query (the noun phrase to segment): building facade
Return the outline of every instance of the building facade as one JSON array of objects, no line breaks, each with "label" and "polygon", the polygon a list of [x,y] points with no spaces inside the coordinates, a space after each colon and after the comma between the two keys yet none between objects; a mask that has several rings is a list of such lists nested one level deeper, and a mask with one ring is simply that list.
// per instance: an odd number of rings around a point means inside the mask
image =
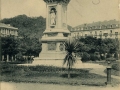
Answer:
[{"label": "building facade", "polygon": [[91,36],[98,38],[102,38],[102,39],[106,38],[119,39],[120,37],[120,21],[116,21],[115,19],[113,20],[106,21],[100,22],[95,22],[87,24],[83,24],[75,27],[72,29],[71,30],[71,36],[77,39],[78,38],[82,37]]},{"label": "building facade", "polygon": [[[0,60],[2,61],[6,58],[3,56],[6,56],[2,54],[2,47],[1,42],[2,44],[1,37],[3,37],[12,36],[16,38],[17,36],[18,38],[18,28],[16,28],[6,24],[0,23]],[[9,55],[7,55],[7,61],[9,61]],[[12,55],[12,59],[13,61],[13,57]]]},{"label": "building facade", "polygon": [[18,35],[18,28],[13,27],[7,24],[0,23],[0,29],[1,37],[12,36],[13,36],[17,37]]}]

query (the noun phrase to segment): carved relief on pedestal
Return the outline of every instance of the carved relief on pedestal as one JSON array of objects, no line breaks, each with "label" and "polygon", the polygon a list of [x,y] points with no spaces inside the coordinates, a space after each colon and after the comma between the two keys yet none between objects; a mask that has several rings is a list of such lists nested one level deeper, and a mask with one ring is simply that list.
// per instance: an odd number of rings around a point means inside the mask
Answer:
[{"label": "carved relief on pedestal", "polygon": [[49,42],[48,45],[48,51],[51,51],[56,50],[56,43],[54,42]]},{"label": "carved relief on pedestal", "polygon": [[60,51],[64,51],[64,47],[65,48],[63,43],[61,42],[59,47]]}]

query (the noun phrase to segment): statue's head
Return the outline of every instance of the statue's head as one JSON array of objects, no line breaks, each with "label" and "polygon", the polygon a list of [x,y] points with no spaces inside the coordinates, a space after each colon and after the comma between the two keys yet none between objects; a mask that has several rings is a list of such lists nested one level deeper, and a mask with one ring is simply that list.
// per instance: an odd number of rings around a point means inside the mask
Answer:
[{"label": "statue's head", "polygon": [[51,8],[50,13],[56,13],[56,9],[55,8]]}]

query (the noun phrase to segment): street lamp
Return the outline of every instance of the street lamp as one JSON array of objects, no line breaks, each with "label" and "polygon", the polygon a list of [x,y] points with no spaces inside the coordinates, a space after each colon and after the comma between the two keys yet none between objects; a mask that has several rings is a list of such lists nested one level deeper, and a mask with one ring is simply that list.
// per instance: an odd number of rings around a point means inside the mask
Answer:
[{"label": "street lamp", "polygon": [[1,34],[1,29],[0,31],[0,61],[2,61],[2,45]]},{"label": "street lamp", "polygon": [[[0,61],[2,61],[2,47],[1,34],[1,29],[0,31]],[[0,1],[0,21],[1,19],[1,0]]]},{"label": "street lamp", "polygon": [[105,84],[110,85],[111,83],[111,64],[110,66],[111,63],[108,59],[107,64],[108,62],[107,71],[107,83]]}]

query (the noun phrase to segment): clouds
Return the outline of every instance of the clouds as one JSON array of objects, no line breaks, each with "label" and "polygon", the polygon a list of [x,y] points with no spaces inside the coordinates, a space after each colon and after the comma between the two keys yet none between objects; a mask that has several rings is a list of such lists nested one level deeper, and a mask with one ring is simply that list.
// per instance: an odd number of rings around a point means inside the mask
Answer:
[{"label": "clouds", "polygon": [[[96,3],[99,0],[71,0],[69,4],[68,5],[68,14],[67,16],[68,20],[68,24],[74,26],[84,23],[90,23],[94,21],[101,21],[113,19],[118,19],[118,10],[119,12],[118,8],[118,4],[119,6],[118,1],[120,0],[100,0],[100,3],[96,5],[93,4],[92,1]],[[44,1],[42,0],[1,0],[2,2],[2,18],[6,18],[13,17],[18,15],[25,14],[28,16],[41,16],[46,17],[46,5]]]}]

